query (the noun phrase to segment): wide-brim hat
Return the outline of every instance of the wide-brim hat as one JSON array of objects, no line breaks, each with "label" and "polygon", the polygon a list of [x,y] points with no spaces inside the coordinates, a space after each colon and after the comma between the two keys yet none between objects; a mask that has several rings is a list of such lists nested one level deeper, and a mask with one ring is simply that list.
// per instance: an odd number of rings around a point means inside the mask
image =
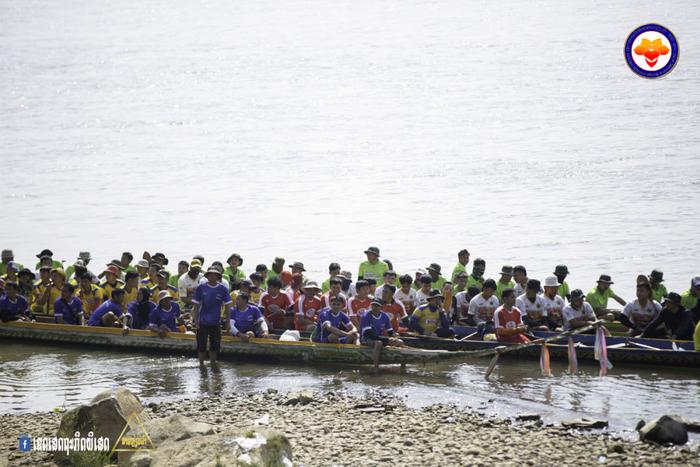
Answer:
[{"label": "wide-brim hat", "polygon": [[138,267],[149,268],[150,266],[149,262],[147,260],[143,259],[137,262],[135,266]]},{"label": "wide-brim hat", "polygon": [[158,259],[162,260],[163,264],[166,265],[170,262],[169,261],[167,257],[161,252],[156,252],[152,257],[152,259],[158,258]]},{"label": "wide-brim hat", "polygon": [[512,276],[514,272],[513,267],[508,265],[504,265],[501,270],[501,273],[499,274],[506,275],[510,275]]},{"label": "wide-brim hat", "polygon": [[318,286],[318,284],[314,281],[308,281],[307,284],[301,287],[301,290],[312,289],[318,290],[322,290],[322,288]]},{"label": "wide-brim hat", "polygon": [[300,269],[301,269],[302,272],[306,271],[304,267],[303,263],[297,261],[291,264],[290,269],[295,269],[293,268]]},{"label": "wide-brim hat", "polygon": [[429,293],[427,298],[428,300],[436,298],[444,298],[444,297],[440,291],[436,289],[432,289]]},{"label": "wide-brim hat", "polygon": [[673,292],[670,292],[666,298],[665,296],[664,303],[670,302],[680,306],[682,301],[682,297],[677,293]]},{"label": "wide-brim hat", "polygon": [[78,253],[78,258],[84,260],[89,260],[91,259],[91,255],[90,252],[85,251],[82,251]]},{"label": "wide-brim hat", "polygon": [[189,267],[192,268],[197,268],[201,269],[202,267],[202,263],[198,259],[194,259],[189,263]]},{"label": "wide-brim hat", "polygon": [[172,299],[172,297],[169,292],[165,290],[161,290],[158,294],[157,299],[157,304],[160,305],[160,303],[164,300],[169,298]]},{"label": "wide-brim hat", "polygon": [[242,266],[243,264],[243,260],[240,254],[236,253],[232,253],[227,259],[227,263],[231,263],[230,262],[232,258],[237,258],[239,262],[239,266]]},{"label": "wide-brim hat", "polygon": [[584,294],[581,289],[575,289],[571,291],[570,296],[570,300],[572,301],[578,299],[583,299],[585,295]]},{"label": "wide-brim hat", "polygon": [[378,257],[380,257],[380,250],[378,247],[374,246],[370,246],[363,252],[366,254],[370,253],[375,255]]},{"label": "wide-brim hat", "polygon": [[52,251],[48,249],[45,249],[40,252],[40,253],[36,255],[36,257],[41,259],[44,256],[52,257],[53,256],[53,252]]},{"label": "wide-brim hat", "polygon": [[546,276],[544,283],[544,287],[558,287],[561,285],[558,281],[557,277],[555,276],[548,276],[547,278]]},{"label": "wide-brim hat", "polygon": [[429,271],[432,271],[438,274],[439,275],[441,275],[441,267],[439,264],[435,263],[431,263],[426,269]]},{"label": "wide-brim hat", "polygon": [[664,282],[663,276],[663,272],[658,270],[652,270],[649,276],[650,279],[656,282]]},{"label": "wide-brim hat", "polygon": [[25,268],[20,271],[19,271],[17,275],[19,276],[28,275],[32,277],[34,280],[36,277],[36,275],[30,270],[26,268]]},{"label": "wide-brim hat", "polygon": [[204,275],[205,277],[209,275],[210,274],[215,274],[221,278],[223,275],[219,270],[218,268],[214,267],[209,267]]},{"label": "wide-brim hat", "polygon": [[567,266],[562,264],[563,265],[557,265],[553,274],[557,275],[560,274],[569,274],[569,271]]},{"label": "wide-brim hat", "polygon": [[600,283],[613,284],[615,283],[611,280],[611,276],[603,274],[601,274],[597,282]]}]

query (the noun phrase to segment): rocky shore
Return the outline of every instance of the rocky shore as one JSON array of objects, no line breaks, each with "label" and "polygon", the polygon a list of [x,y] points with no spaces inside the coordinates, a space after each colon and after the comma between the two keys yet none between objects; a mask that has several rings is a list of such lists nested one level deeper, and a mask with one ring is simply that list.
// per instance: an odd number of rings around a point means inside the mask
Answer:
[{"label": "rocky shore", "polygon": [[[700,453],[697,448],[679,447],[668,448],[640,441],[628,442],[599,431],[581,432],[559,426],[543,426],[536,416],[525,416],[518,420],[502,420],[490,418],[465,409],[437,404],[423,409],[410,409],[398,401],[379,394],[369,395],[363,398],[351,397],[342,392],[281,394],[270,391],[244,395],[234,394],[145,405],[145,412],[150,418],[158,419],[179,414],[196,421],[213,425],[218,433],[255,426],[283,434],[290,443],[294,465],[315,466],[320,465],[500,465],[507,466],[536,465],[578,466],[585,465],[700,465]],[[51,454],[19,452],[17,437],[22,433],[38,436],[54,436],[61,421],[61,413],[37,413],[32,414],[0,416],[0,465],[55,465]]]}]

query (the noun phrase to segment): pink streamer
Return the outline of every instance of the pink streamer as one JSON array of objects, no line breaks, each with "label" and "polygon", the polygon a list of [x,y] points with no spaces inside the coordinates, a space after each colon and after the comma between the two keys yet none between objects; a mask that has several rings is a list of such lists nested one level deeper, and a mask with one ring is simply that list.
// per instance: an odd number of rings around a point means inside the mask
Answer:
[{"label": "pink streamer", "polygon": [[550,365],[550,356],[548,348],[546,342],[542,346],[540,358],[540,365],[541,371],[543,376],[552,376]]},{"label": "pink streamer", "polygon": [[569,370],[569,374],[573,374],[577,373],[578,369],[577,355],[576,353],[575,344],[573,338],[569,336],[568,341],[568,350]]},{"label": "pink streamer", "polygon": [[596,331],[596,338],[594,350],[594,355],[595,359],[600,361],[600,370],[599,374],[601,377],[607,375],[607,370],[612,368],[612,365],[609,361],[607,357],[607,347],[604,328],[598,327]]}]

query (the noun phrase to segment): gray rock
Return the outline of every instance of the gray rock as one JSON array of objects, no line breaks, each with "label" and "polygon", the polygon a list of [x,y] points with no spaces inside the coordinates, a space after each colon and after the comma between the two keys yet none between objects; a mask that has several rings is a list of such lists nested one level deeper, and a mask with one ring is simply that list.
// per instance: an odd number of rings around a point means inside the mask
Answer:
[{"label": "gray rock", "polygon": [[681,445],[687,443],[688,439],[688,434],[686,429],[682,423],[666,415],[665,415],[645,424],[639,431],[639,435],[641,440],[653,442],[661,444],[672,444]]},{"label": "gray rock", "polygon": [[537,421],[541,420],[541,416],[539,414],[531,413],[524,413],[516,416],[515,419],[518,421]]},{"label": "gray rock", "polygon": [[313,401],[314,397],[312,393],[308,391],[300,391],[294,392],[289,394],[283,405],[296,405],[298,404],[305,405]]},{"label": "gray rock", "polygon": [[[74,438],[77,431],[83,437],[88,437],[88,433],[92,431],[94,438],[107,437],[110,441],[110,449],[115,444],[129,422],[132,429],[137,427],[135,422],[131,417],[136,413],[144,424],[149,419],[139,399],[127,389],[120,388],[114,391],[110,390],[98,394],[89,404],[77,407],[63,414],[58,431],[57,437]],[[57,464],[62,465],[81,463],[88,463],[92,460],[97,461],[104,461],[108,453],[94,452],[72,452],[68,455],[63,451],[54,453],[54,460]]]},{"label": "gray rock", "polygon": [[681,416],[672,414],[668,416],[683,425],[687,431],[696,433],[700,432],[700,421],[692,421]]},{"label": "gray rock", "polygon": [[598,420],[585,418],[576,419],[562,420],[561,425],[566,428],[587,429],[600,429],[608,427],[608,421],[604,420]]}]

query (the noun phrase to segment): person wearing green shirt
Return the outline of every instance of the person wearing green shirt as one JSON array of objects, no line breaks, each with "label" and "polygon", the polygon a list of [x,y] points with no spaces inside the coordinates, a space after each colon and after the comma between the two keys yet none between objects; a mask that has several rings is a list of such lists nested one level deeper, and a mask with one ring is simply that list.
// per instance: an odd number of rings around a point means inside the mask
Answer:
[{"label": "person wearing green shirt", "polygon": [[700,351],[700,322],[698,322],[694,332],[694,347],[695,351]]},{"label": "person wearing green shirt", "polygon": [[472,273],[469,277],[467,281],[467,288],[472,287],[477,287],[481,291],[483,287],[484,283],[484,279],[483,275],[485,271],[485,260],[481,258],[476,258],[473,263]]},{"label": "person wearing green shirt", "polygon": [[120,262],[122,266],[124,273],[131,272],[137,272],[135,267],[131,264],[134,258],[131,252],[126,251],[122,253],[121,257]]},{"label": "person wearing green shirt", "polygon": [[324,294],[330,290],[330,280],[337,276],[341,272],[341,268],[339,264],[335,262],[331,262],[329,266],[329,278],[323,282],[321,287]]},{"label": "person wearing green shirt", "polygon": [[453,295],[456,296],[458,292],[468,291],[467,282],[469,275],[466,271],[461,271],[463,272],[458,273],[456,277],[456,284],[453,290]]},{"label": "person wearing green shirt", "polygon": [[494,294],[502,304],[502,294],[504,290],[515,287],[515,283],[512,279],[514,272],[512,266],[508,265],[503,265],[501,272],[501,278],[497,281],[497,285],[496,290]]},{"label": "person wearing green shirt", "polygon": [[441,275],[441,266],[436,263],[431,263],[427,268],[428,274],[430,275],[432,282],[432,289],[437,289],[441,292],[445,284],[445,279]]},{"label": "person wearing green shirt", "polygon": [[[65,271],[68,279],[70,281],[75,278],[73,276],[75,272],[75,265],[81,265],[87,269],[87,265],[90,263],[91,257],[90,252],[84,251],[80,251],[77,259],[74,264],[68,266]],[[71,282],[70,283],[77,286],[77,280],[75,283]]]},{"label": "person wearing green shirt", "polygon": [[59,261],[53,259],[53,252],[48,249],[43,249],[40,253],[36,255],[39,261],[36,265],[36,270],[38,270],[43,266],[48,266],[54,269],[63,269],[63,264]]},{"label": "person wearing green shirt", "polygon": [[231,254],[227,260],[229,266],[224,269],[223,275],[228,277],[229,282],[239,282],[247,279],[245,272],[239,267],[243,265],[243,260],[240,254],[236,253]]},{"label": "person wearing green shirt", "polygon": [[363,252],[367,255],[367,261],[362,262],[359,267],[358,280],[363,279],[375,279],[378,285],[382,285],[384,272],[389,269],[388,265],[384,262],[379,260],[380,256],[380,251],[378,247],[372,246]]},{"label": "person wearing green shirt", "polygon": [[468,273],[466,267],[469,261],[470,254],[467,249],[463,249],[458,252],[458,262],[453,269],[451,279],[453,283],[455,283],[458,275],[462,272]]},{"label": "person wearing green shirt", "polygon": [[614,283],[609,275],[604,274],[600,276],[596,286],[587,294],[586,299],[591,306],[598,317],[602,317],[607,314],[607,310],[608,300],[611,298],[616,301],[622,306],[626,305],[625,301],[614,293],[614,291],[609,287]]},{"label": "person wearing green shirt", "polygon": [[0,270],[0,275],[5,275],[7,272],[7,267],[10,262],[14,263],[21,271],[25,267],[19,263],[14,262],[14,255],[12,250],[6,249],[2,251],[1,255]]},{"label": "person wearing green shirt", "polygon": [[662,302],[664,298],[668,296],[668,292],[666,288],[662,283],[664,281],[663,276],[663,272],[658,270],[653,270],[648,278],[649,284],[651,289],[652,299],[660,303]]},{"label": "person wearing green shirt", "polygon": [[272,278],[279,277],[284,270],[285,259],[281,257],[275,257],[270,269],[268,270],[267,279],[268,280]]},{"label": "person wearing green shirt", "polygon": [[422,268],[418,268],[415,273],[415,277],[413,281],[412,287],[415,291],[420,289],[420,279],[422,276],[427,274],[426,270]]},{"label": "person wearing green shirt", "polygon": [[557,277],[559,283],[561,284],[558,289],[557,294],[563,298],[570,300],[570,291],[568,283],[565,280],[569,273],[568,267],[562,264],[556,266],[553,274]]},{"label": "person wearing green shirt", "polygon": [[681,295],[682,305],[686,310],[693,310],[697,306],[698,298],[700,298],[700,276],[691,279],[691,287]]},{"label": "person wearing green shirt", "polygon": [[189,271],[189,263],[183,260],[178,262],[178,273],[169,277],[168,281],[168,285],[173,287],[178,288],[178,282],[180,277],[185,274]]}]

